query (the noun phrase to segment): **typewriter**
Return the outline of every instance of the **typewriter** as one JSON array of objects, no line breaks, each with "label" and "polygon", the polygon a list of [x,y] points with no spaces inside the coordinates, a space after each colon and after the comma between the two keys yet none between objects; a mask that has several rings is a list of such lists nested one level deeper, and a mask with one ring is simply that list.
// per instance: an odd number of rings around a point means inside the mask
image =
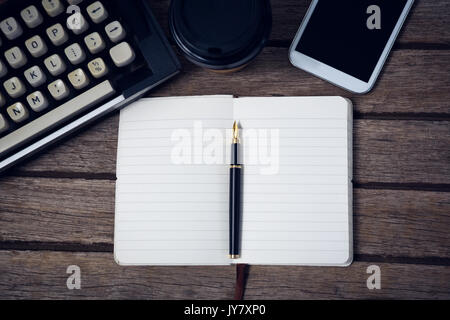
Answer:
[{"label": "typewriter", "polygon": [[121,108],[143,96],[147,91],[172,77],[180,71],[180,65],[151,11],[146,0],[5,0],[0,0],[0,173],[21,160],[36,153],[53,143],[112,111]]}]

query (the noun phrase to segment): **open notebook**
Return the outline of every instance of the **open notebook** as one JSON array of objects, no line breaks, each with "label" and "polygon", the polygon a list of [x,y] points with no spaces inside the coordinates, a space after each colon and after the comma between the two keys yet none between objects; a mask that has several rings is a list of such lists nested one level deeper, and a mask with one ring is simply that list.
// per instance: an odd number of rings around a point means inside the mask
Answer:
[{"label": "open notebook", "polygon": [[[339,97],[303,97],[235,98],[231,96],[204,96],[143,99],[121,111],[120,119],[117,170],[114,250],[116,262],[123,265],[224,265],[235,263],[286,265],[349,265],[352,259],[352,106],[349,100]],[[231,140],[231,129],[234,119],[240,122],[244,161],[241,259],[233,260],[228,259],[228,224],[229,152]]]}]

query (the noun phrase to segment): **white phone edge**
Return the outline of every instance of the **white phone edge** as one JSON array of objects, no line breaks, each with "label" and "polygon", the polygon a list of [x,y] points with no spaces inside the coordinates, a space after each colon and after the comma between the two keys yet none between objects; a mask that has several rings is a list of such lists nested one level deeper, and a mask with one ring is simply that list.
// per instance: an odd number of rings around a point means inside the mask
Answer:
[{"label": "white phone edge", "polygon": [[337,69],[314,59],[295,50],[314,11],[317,4],[320,0],[313,0],[302,22],[289,49],[289,60],[292,65],[313,75],[344,89],[359,94],[364,94],[369,92],[373,88],[380,73],[386,61],[398,35],[415,0],[408,0],[396,25],[368,82],[365,82]]}]

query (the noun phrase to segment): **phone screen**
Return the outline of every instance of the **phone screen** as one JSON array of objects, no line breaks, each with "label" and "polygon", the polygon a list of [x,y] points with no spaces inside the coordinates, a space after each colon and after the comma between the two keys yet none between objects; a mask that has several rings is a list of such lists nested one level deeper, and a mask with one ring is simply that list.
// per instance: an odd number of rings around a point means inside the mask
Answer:
[{"label": "phone screen", "polygon": [[368,82],[397,23],[408,0],[319,0],[296,48],[297,51],[363,81]]}]

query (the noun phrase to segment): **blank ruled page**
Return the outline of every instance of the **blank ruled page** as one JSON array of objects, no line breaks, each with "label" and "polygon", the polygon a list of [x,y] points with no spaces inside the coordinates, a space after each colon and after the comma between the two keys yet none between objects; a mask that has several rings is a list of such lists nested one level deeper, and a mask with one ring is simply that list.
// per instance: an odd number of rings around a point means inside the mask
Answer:
[{"label": "blank ruled page", "polygon": [[351,103],[347,100],[339,97],[321,97],[287,98],[240,98],[234,100],[234,118],[240,121],[243,134],[242,141],[244,153],[242,247],[240,263],[261,264],[326,265],[347,265],[352,259],[352,113]]},{"label": "blank ruled page", "polygon": [[[115,259],[121,265],[226,265],[232,263],[310,265],[346,265],[352,260],[352,103],[340,97],[245,98],[234,99],[230,96],[201,97],[188,97],[144,99],[121,111],[117,167],[115,232]],[[243,181],[242,244],[241,259],[230,261],[228,257],[228,210],[230,130],[234,120],[240,120],[244,158]],[[217,142],[222,142],[221,147],[217,149]]]},{"label": "blank ruled page", "polygon": [[123,265],[230,265],[228,255],[228,168],[223,162],[226,156],[222,155],[220,163],[215,157],[208,157],[208,133],[213,137],[219,131],[231,128],[233,116],[232,112],[233,98],[229,96],[214,96],[212,97],[188,97],[143,99],[121,111],[117,163],[115,230],[114,250],[116,261]]}]

